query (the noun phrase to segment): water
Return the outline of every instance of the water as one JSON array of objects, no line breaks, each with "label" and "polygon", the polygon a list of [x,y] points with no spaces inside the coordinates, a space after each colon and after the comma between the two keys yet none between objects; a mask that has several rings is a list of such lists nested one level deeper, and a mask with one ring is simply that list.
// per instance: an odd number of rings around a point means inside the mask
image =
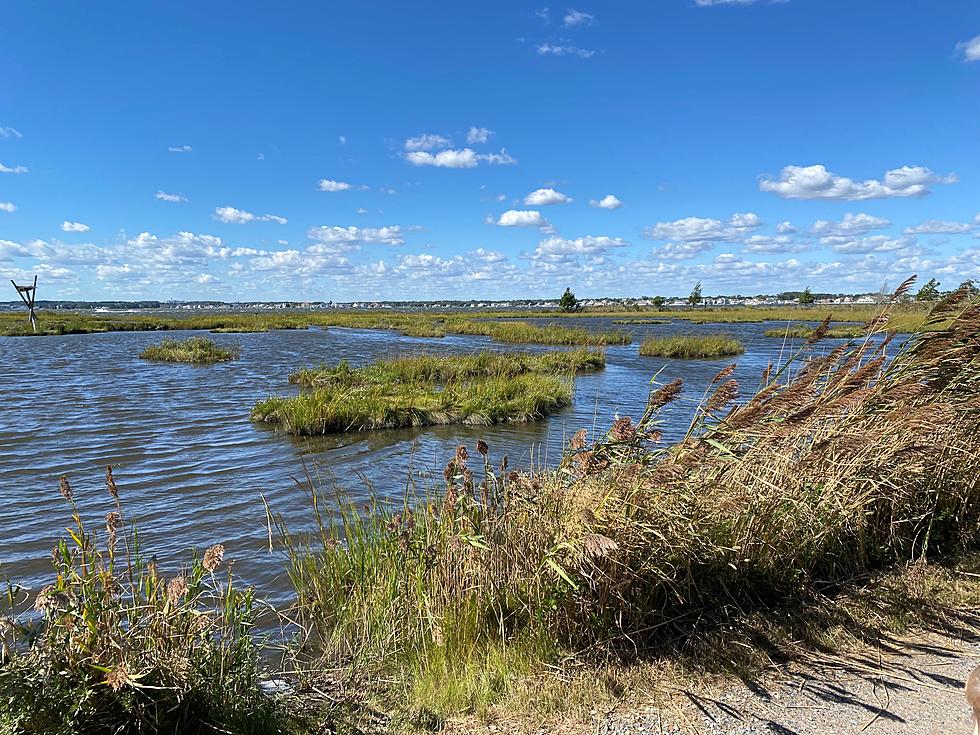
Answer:
[{"label": "water", "polygon": [[[267,515],[261,497],[296,531],[311,528],[308,497],[298,483],[310,473],[327,485],[335,482],[358,500],[372,493],[398,497],[410,477],[422,486],[438,481],[457,444],[466,444],[473,454],[478,438],[489,443],[495,463],[506,453],[513,469],[555,463],[566,440],[579,429],[602,432],[616,416],[640,417],[654,374],[660,384],[681,377],[686,383],[684,398],[665,412],[667,438],[682,434],[709,379],[731,361],[739,363],[735,375],[746,393],[754,389],[767,362],[780,358],[782,340],[764,337],[765,324],[697,325],[681,322],[659,325],[627,325],[635,344],[607,348],[607,368],[576,379],[574,404],[541,422],[487,427],[451,426],[369,432],[298,439],[249,422],[249,412],[257,398],[295,392],[286,377],[298,367],[347,359],[354,365],[409,352],[451,353],[485,349],[553,349],[505,346],[484,337],[411,338],[385,331],[339,329],[212,335],[218,343],[241,345],[241,359],[211,366],[152,363],[137,359],[143,348],[162,339],[160,333],[115,333],[36,338],[0,338],[0,575],[37,587],[50,573],[49,553],[71,519],[57,487],[60,475],[69,475],[85,519],[99,526],[111,505],[104,486],[105,465],[113,466],[128,521],[138,524],[146,548],[157,555],[164,570],[190,558],[190,549],[223,542],[239,573],[273,602],[282,602],[290,594],[281,553],[268,551]],[[747,353],[734,360],[680,361],[638,356],[638,344],[646,335],[728,333],[744,342]],[[574,324],[593,330],[619,329],[607,319],[581,318]],[[195,333],[171,332],[165,335],[183,339]]]}]

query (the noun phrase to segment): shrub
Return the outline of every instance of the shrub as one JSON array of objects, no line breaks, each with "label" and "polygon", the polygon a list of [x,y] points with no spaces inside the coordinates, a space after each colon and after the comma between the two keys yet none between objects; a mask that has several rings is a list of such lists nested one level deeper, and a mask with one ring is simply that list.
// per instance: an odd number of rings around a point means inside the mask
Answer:
[{"label": "shrub", "polygon": [[216,544],[184,570],[169,576],[141,549],[136,529],[127,529],[111,469],[107,467],[106,482],[115,507],[106,517],[104,535],[84,524],[67,477],[62,477],[60,489],[73,512],[67,537],[52,552],[55,580],[38,593],[32,605],[38,616],[0,617],[0,638],[10,653],[7,661],[0,660],[0,731],[45,734],[166,732],[199,733],[219,731],[277,732],[275,706],[257,689],[257,647],[251,632],[258,608],[252,589],[239,589],[223,559],[224,547]]}]

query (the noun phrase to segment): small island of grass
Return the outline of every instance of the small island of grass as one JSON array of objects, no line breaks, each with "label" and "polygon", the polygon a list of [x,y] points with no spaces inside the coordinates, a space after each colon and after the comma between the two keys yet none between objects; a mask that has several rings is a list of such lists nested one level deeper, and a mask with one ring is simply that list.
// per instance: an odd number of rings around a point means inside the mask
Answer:
[{"label": "small island of grass", "polygon": [[741,354],[745,351],[744,345],[738,340],[726,335],[690,335],[653,338],[645,339],[639,348],[639,354],[643,356],[654,356],[678,359],[714,359],[733,356]]},{"label": "small island of grass", "polygon": [[[814,328],[804,325],[795,325],[783,327],[765,329],[764,336],[774,338],[799,339],[808,339],[814,334]],[[866,336],[868,330],[862,325],[841,325],[830,328],[825,337],[831,339],[843,339],[860,338]]]},{"label": "small island of grass", "polygon": [[271,397],[254,405],[252,420],[275,425],[291,434],[304,435],[443,424],[489,424],[538,420],[571,402],[573,377],[577,372],[600,369],[606,364],[603,353],[595,351],[579,350],[536,354],[482,352],[469,355],[432,356],[420,355],[379,361],[362,368],[353,368],[347,362],[301,370],[291,375],[289,381],[312,389],[293,397]]},{"label": "small island of grass", "polygon": [[217,345],[213,340],[203,337],[193,337],[185,340],[165,339],[161,343],[149,346],[140,353],[139,357],[146,360],[198,364],[208,364],[228,361],[238,357],[240,351],[236,348],[228,348]]}]

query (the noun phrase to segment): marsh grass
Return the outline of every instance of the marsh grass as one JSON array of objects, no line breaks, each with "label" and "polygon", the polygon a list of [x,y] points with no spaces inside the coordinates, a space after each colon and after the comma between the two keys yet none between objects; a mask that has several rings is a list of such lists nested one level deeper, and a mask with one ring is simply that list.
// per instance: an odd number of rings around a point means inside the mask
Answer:
[{"label": "marsh grass", "polygon": [[480,335],[488,336],[501,342],[515,344],[542,344],[560,346],[585,345],[612,345],[631,344],[632,336],[623,331],[605,332],[595,332],[580,328],[571,328],[556,324],[541,326],[522,321],[495,321],[479,319],[447,317],[444,322],[446,331],[455,334]]},{"label": "marsh grass", "polygon": [[215,732],[280,733],[288,720],[272,700],[260,694],[257,684],[257,645],[252,629],[260,606],[252,590],[240,587],[224,560],[224,546],[216,545],[171,576],[163,574],[154,558],[143,550],[137,531],[126,523],[112,469],[107,467],[106,485],[111,501],[103,529],[97,529],[84,522],[67,477],[63,477],[59,488],[70,509],[71,524],[52,552],[53,581],[35,596],[10,588],[8,617],[0,615],[0,641],[6,655],[0,657],[0,732],[70,735],[77,733],[211,733]]},{"label": "marsh grass", "polygon": [[618,325],[645,325],[666,324],[670,323],[670,320],[666,319],[642,318],[633,318],[629,319],[614,319],[611,323]]},{"label": "marsh grass", "polygon": [[196,336],[183,340],[165,339],[160,344],[148,346],[140,353],[139,357],[146,360],[198,364],[208,364],[233,360],[239,356],[240,352],[237,347],[221,347],[212,340],[204,337]]},{"label": "marsh grass", "polygon": [[602,352],[584,350],[535,354],[482,352],[466,355],[435,356],[423,355],[383,360],[355,370],[346,362],[298,371],[290,376],[290,381],[312,389],[293,397],[274,397],[258,402],[252,411],[252,420],[274,424],[290,433],[304,435],[443,424],[490,424],[538,420],[571,402],[573,375],[577,372],[602,368],[605,362]]},{"label": "marsh grass", "polygon": [[654,356],[678,359],[717,359],[742,354],[745,350],[744,345],[737,339],[724,335],[687,335],[681,336],[654,337],[644,340],[640,345],[639,354],[643,356]]},{"label": "marsh grass", "polygon": [[[790,339],[808,339],[813,336],[816,328],[804,325],[786,325],[788,326],[768,329],[763,333],[766,337]],[[825,336],[829,339],[842,339],[863,338],[869,333],[863,325],[842,325],[829,328]]]},{"label": "marsh grass", "polygon": [[[320,514],[328,499],[310,486],[319,530],[312,536],[294,537],[280,521],[301,617],[314,630],[323,661],[361,672],[364,682],[385,681],[384,693],[438,720],[461,712],[488,713],[495,703],[533,699],[558,710],[599,695],[603,671],[614,661],[610,687],[628,683],[631,666],[668,651],[735,674],[805,643],[818,648],[850,636],[871,635],[872,626],[847,626],[895,615],[888,625],[924,619],[929,589],[922,573],[930,560],[954,559],[975,549],[980,528],[980,305],[960,292],[934,307],[928,322],[945,326],[913,337],[886,359],[887,344],[844,344],[822,355],[813,349],[829,328],[829,319],[785,364],[766,369],[759,389],[740,403],[732,365],[718,372],[695,411],[685,439],[672,446],[659,444],[658,415],[683,392],[680,380],[656,388],[638,422],[624,417],[590,444],[582,431],[573,438],[558,469],[525,474],[494,463],[485,443],[472,455],[462,446],[447,466],[442,491],[407,496],[402,503],[360,509],[339,498],[340,512],[332,518]],[[896,570],[902,582],[860,592],[881,570]]]},{"label": "marsh grass", "polygon": [[472,378],[515,376],[528,373],[570,374],[601,369],[605,366],[605,354],[599,350],[578,349],[565,351],[551,351],[538,353],[481,351],[473,353],[453,355],[439,355],[420,354],[381,360],[359,369],[352,368],[348,362],[342,361],[336,365],[302,369],[289,375],[289,382],[306,387],[330,385],[381,384],[446,382]]}]

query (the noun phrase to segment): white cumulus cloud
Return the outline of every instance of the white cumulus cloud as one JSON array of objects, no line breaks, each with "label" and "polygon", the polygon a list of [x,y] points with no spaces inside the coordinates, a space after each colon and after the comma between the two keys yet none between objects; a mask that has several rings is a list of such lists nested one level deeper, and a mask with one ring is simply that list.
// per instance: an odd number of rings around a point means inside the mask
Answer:
[{"label": "white cumulus cloud", "polygon": [[547,225],[547,222],[538,210],[509,210],[502,213],[497,220],[495,224],[505,227],[542,227]]},{"label": "white cumulus cloud", "polygon": [[329,192],[339,192],[348,190],[352,188],[351,184],[347,182],[325,179],[321,179],[318,183],[318,187],[320,191]]},{"label": "white cumulus cloud", "polygon": [[688,242],[703,241],[717,242],[722,241],[739,241],[751,231],[761,226],[762,222],[758,215],[751,213],[734,213],[727,222],[711,218],[688,217],[669,222],[660,222],[644,231],[646,236],[655,240],[676,240]]},{"label": "white cumulus cloud", "polygon": [[892,197],[909,197],[922,196],[930,193],[929,185],[957,183],[958,177],[954,174],[938,175],[927,168],[919,166],[906,166],[886,172],[882,180],[857,181],[835,174],[818,164],[804,167],[791,165],[783,168],[778,179],[763,177],[758,184],[761,191],[776,193],[782,198],[799,199],[862,200]]},{"label": "white cumulus cloud", "polygon": [[436,134],[423,134],[418,136],[406,139],[404,143],[404,147],[406,151],[428,151],[441,149],[450,147],[451,141],[443,136]]},{"label": "white cumulus cloud", "polygon": [[186,144],[184,145],[168,147],[168,151],[172,153],[188,153],[193,150],[191,146]]},{"label": "white cumulus cloud", "polygon": [[495,132],[484,127],[478,127],[472,126],[468,131],[466,139],[467,144],[485,144],[494,133]]},{"label": "white cumulus cloud", "polygon": [[594,199],[590,200],[590,206],[603,209],[610,210],[616,209],[622,206],[622,202],[613,194],[608,194],[598,200]]},{"label": "white cumulus cloud", "polygon": [[904,234],[912,235],[925,234],[965,234],[980,229],[980,214],[978,214],[972,222],[961,222],[937,220],[926,220],[917,225],[906,227],[903,231]]},{"label": "white cumulus cloud", "polygon": [[478,154],[469,148],[461,149],[446,149],[434,154],[427,151],[411,151],[405,154],[405,160],[416,166],[428,166],[457,169],[462,168],[474,168],[482,162],[500,165],[517,164],[516,160],[503,149],[500,153]]},{"label": "white cumulus cloud", "polygon": [[569,203],[573,201],[570,197],[552,188],[540,188],[528,194],[524,200],[525,205],[532,206],[554,205],[557,204]]},{"label": "white cumulus cloud", "polygon": [[824,236],[863,234],[874,229],[882,229],[890,226],[891,222],[886,219],[863,213],[855,214],[848,212],[840,222],[834,222],[823,220],[817,220],[812,227],[813,234]]},{"label": "white cumulus cloud", "polygon": [[401,227],[396,225],[377,228],[363,228],[356,226],[321,226],[309,229],[307,234],[309,238],[323,245],[338,251],[343,250],[356,249],[363,244],[385,244],[395,246],[404,244],[404,239]]},{"label": "white cumulus cloud", "polygon": [[6,166],[2,163],[0,163],[0,173],[4,173],[21,174],[26,173],[30,170],[26,167],[19,165],[11,167]]},{"label": "white cumulus cloud", "polygon": [[16,207],[13,203],[4,201],[0,201],[0,211],[9,213],[13,213],[16,209]]},{"label": "white cumulus cloud", "polygon": [[287,219],[280,216],[269,214],[259,216],[247,211],[241,210],[228,206],[215,208],[214,218],[224,223],[237,224],[244,224],[250,222],[274,222],[278,224],[287,224]]},{"label": "white cumulus cloud", "polygon": [[65,220],[61,225],[61,229],[66,232],[88,232],[91,228],[86,224],[77,222],[73,222]]},{"label": "white cumulus cloud", "polygon": [[969,63],[973,62],[980,61],[980,34],[970,39],[957,44],[956,49],[962,53],[964,61]]}]

